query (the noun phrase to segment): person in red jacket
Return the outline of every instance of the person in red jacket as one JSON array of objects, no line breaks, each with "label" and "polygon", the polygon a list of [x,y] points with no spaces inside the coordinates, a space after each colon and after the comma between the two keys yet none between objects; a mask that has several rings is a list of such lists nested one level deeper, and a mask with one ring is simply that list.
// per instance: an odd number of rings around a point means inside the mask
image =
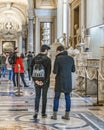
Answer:
[{"label": "person in red jacket", "polygon": [[16,79],[17,83],[16,84],[18,88],[18,82],[19,78],[18,74],[20,73],[20,76],[22,81],[24,85],[24,87],[28,87],[24,79],[24,70],[25,72],[24,67],[23,60],[19,53],[17,53],[17,57],[16,62],[14,66],[14,71],[16,75]]}]

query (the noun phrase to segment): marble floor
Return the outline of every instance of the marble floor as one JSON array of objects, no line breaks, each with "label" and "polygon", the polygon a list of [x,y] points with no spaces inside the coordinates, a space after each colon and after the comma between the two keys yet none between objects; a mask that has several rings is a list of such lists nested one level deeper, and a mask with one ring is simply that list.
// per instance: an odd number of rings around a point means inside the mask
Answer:
[{"label": "marble floor", "polygon": [[[53,92],[53,87],[51,86],[48,92],[48,98],[47,111],[48,117],[46,118],[42,118],[40,114],[37,120],[33,120],[34,108],[34,99],[35,95],[34,92],[34,88],[33,83],[32,83],[27,80],[27,82],[29,85],[29,87],[27,88],[21,88],[21,91],[24,92],[20,94],[22,95],[15,94],[17,93],[17,91],[14,87],[13,89],[12,83],[8,83],[8,81],[4,79],[1,81],[0,88],[0,130],[104,130],[104,106],[96,106],[98,107],[93,106],[93,103],[96,102],[96,98],[87,97],[83,98],[79,96],[78,95],[77,93],[73,91],[71,95],[72,105],[71,111],[70,114],[70,120],[68,121],[61,119],[61,116],[64,115],[64,109],[65,105],[64,100],[64,96],[62,93],[60,100],[60,106],[58,114],[58,118],[59,119],[55,120],[50,119],[50,118],[52,114],[53,100],[54,90]],[[40,105],[40,113],[41,111],[41,103]]]}]

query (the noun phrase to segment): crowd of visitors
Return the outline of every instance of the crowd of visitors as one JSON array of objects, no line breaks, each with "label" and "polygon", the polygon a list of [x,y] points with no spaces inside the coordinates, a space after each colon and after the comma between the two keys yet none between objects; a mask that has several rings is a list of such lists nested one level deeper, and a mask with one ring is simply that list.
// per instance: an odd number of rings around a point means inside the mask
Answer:
[{"label": "crowd of visitors", "polygon": [[[30,68],[33,56],[32,52],[30,52],[30,51],[24,54],[22,52],[21,55],[18,51],[18,49],[19,48],[15,47],[13,52],[8,52],[0,54],[0,76],[2,80],[8,79],[8,83],[14,84],[13,85],[14,87],[18,87],[18,74],[20,73],[20,77],[22,82],[23,82],[24,87],[28,87],[28,85],[27,85],[24,77],[26,77],[27,76],[29,81],[33,80],[31,78],[31,72]],[[22,86],[20,83],[19,85]]]}]

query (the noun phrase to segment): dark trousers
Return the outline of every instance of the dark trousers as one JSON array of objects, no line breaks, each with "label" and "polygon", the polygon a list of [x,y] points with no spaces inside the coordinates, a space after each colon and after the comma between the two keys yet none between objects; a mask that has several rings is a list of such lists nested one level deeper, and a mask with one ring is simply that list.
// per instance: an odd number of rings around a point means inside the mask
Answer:
[{"label": "dark trousers", "polygon": [[28,76],[30,82],[31,80],[31,71],[32,70],[28,69]]},{"label": "dark trousers", "polygon": [[17,85],[18,88],[19,77],[20,78],[21,76],[21,79],[24,85],[24,87],[27,86],[25,81],[24,78],[24,73],[20,73],[20,77],[19,76],[17,72],[16,74],[16,79],[17,83],[16,81]]},{"label": "dark trousers", "polygon": [[15,87],[16,85],[15,76],[14,67],[12,67],[13,73],[13,78],[12,76],[13,84]]},{"label": "dark trousers", "polygon": [[[61,93],[59,92],[55,92],[54,101],[53,111],[56,111],[57,113],[59,106],[59,100]],[[70,110],[71,104],[70,93],[63,93],[65,94],[66,108],[66,112],[69,112]]]},{"label": "dark trousers", "polygon": [[48,88],[49,87],[44,87],[46,86],[42,87],[35,85],[35,95],[36,93],[35,102],[35,113],[38,113],[39,111],[39,106],[41,94],[42,92],[42,114],[45,114],[46,112],[47,96]]}]

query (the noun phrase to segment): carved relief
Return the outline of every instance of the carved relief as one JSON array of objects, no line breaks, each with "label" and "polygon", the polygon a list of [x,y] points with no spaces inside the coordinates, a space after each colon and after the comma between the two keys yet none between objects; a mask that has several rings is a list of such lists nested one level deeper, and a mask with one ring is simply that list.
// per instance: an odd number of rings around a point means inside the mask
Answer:
[{"label": "carved relief", "polygon": [[56,8],[56,4],[57,2],[53,0],[38,0],[36,3],[36,8],[44,8],[42,7],[47,8]]},{"label": "carved relief", "polygon": [[21,29],[20,25],[13,21],[5,21],[7,22],[2,21],[2,23],[0,20],[0,31],[2,35],[2,33],[5,34],[11,32],[9,33],[13,34],[21,30]]},{"label": "carved relief", "polygon": [[51,6],[53,4],[53,0],[41,0],[41,5],[44,6],[44,5],[47,6]]}]

